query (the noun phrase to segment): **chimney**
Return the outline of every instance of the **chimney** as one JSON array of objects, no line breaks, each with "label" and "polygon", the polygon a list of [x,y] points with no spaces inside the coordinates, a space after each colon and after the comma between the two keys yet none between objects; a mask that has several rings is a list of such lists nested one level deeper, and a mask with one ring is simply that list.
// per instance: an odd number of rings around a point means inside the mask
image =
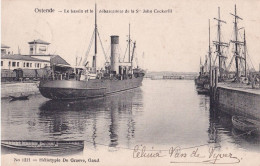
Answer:
[{"label": "chimney", "polygon": [[110,58],[111,64],[111,70],[115,72],[116,72],[117,75],[119,72],[119,54],[120,56],[119,49],[119,36],[111,36],[111,60]]}]

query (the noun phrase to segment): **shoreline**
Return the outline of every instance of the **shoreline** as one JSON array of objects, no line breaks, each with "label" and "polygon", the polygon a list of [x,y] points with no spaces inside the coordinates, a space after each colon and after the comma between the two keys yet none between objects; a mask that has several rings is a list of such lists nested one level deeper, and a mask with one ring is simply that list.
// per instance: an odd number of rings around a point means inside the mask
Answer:
[{"label": "shoreline", "polygon": [[1,99],[8,98],[10,97],[8,96],[20,96],[21,94],[25,95],[29,95],[40,94],[38,87],[38,83],[40,82],[36,81],[38,82],[9,82],[1,83]]}]

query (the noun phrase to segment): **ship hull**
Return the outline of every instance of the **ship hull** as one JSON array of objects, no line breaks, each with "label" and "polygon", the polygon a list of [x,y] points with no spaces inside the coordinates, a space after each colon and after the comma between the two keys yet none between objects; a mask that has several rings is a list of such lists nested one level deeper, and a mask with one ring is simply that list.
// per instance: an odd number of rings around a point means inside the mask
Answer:
[{"label": "ship hull", "polygon": [[123,80],[109,79],[95,79],[86,81],[66,80],[43,80],[40,82],[39,89],[41,94],[45,97],[51,99],[61,100],[72,99],[83,99],[88,98],[101,97],[109,94],[127,90],[139,87],[143,84],[142,83],[143,77],[139,77],[135,78]]}]

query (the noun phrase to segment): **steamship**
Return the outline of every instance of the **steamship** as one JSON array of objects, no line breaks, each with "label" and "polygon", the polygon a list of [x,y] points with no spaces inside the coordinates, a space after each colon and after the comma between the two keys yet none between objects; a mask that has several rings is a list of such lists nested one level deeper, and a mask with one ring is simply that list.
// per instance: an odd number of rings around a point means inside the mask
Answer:
[{"label": "steamship", "polygon": [[[135,54],[136,42],[132,42],[130,35],[130,25],[129,23],[128,49],[128,62],[123,61],[123,62],[120,61],[119,42],[119,36],[111,36],[111,52],[110,61],[106,57],[106,62],[103,68],[97,68],[97,36],[100,40],[99,33],[97,28],[96,9],[95,5],[95,27],[90,44],[91,46],[94,39],[94,53],[91,67],[88,66],[87,56],[90,50],[89,48],[84,59],[82,58],[77,62],[75,67],[70,66],[58,65],[52,65],[47,75],[40,81],[39,88],[40,92],[43,96],[47,98],[56,100],[77,99],[81,99],[99,97],[105,96],[109,94],[127,90],[139,87],[142,85],[143,78],[145,74],[144,70],[143,70],[137,66],[135,69],[133,66],[133,62]],[[101,44],[102,48],[103,48],[102,42]],[[131,44],[133,46],[131,49]]]}]

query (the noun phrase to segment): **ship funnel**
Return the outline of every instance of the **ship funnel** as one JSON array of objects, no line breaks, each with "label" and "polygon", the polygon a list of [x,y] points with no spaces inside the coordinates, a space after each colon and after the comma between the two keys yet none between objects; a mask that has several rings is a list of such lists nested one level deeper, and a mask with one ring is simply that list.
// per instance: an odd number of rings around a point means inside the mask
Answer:
[{"label": "ship funnel", "polygon": [[120,56],[119,49],[119,36],[111,36],[111,60],[110,58],[111,64],[111,71],[117,72],[116,73],[117,75],[119,72],[119,54]]}]

